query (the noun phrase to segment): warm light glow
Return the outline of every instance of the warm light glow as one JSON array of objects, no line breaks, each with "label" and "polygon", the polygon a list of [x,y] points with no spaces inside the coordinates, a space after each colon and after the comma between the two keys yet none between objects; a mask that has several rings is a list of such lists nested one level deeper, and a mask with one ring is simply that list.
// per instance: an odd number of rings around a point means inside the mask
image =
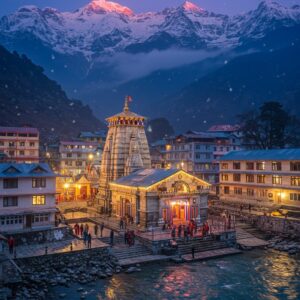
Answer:
[{"label": "warm light glow", "polygon": [[65,183],[64,186],[65,189],[67,189],[71,186],[70,185],[69,183]]},{"label": "warm light glow", "polygon": [[81,188],[81,184],[77,184],[77,188],[80,189]]},{"label": "warm light glow", "polygon": [[88,157],[89,160],[93,160],[94,159],[94,155],[93,154],[89,154]]}]

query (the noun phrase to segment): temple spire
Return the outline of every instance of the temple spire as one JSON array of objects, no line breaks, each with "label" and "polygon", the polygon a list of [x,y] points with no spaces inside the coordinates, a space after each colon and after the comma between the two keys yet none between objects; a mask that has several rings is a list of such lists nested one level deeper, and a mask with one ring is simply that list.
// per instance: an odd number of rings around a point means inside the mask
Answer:
[{"label": "temple spire", "polygon": [[130,96],[126,96],[125,99],[124,107],[123,111],[126,112],[130,111],[129,110],[129,102],[133,101],[132,100],[132,97]]}]

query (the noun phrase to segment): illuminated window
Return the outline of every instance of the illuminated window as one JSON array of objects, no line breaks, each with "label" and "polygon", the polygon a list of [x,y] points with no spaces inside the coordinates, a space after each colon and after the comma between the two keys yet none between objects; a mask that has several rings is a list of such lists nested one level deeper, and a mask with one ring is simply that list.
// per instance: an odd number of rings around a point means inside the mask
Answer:
[{"label": "illuminated window", "polygon": [[257,175],[257,183],[265,183],[265,175]]},{"label": "illuminated window", "polygon": [[252,174],[247,174],[246,177],[246,182],[249,183],[253,183],[254,181],[254,175]]},{"label": "illuminated window", "polygon": [[222,163],[221,168],[224,169],[228,169],[228,163]]},{"label": "illuminated window", "polygon": [[294,186],[300,186],[300,177],[292,176],[291,179],[291,185]]},{"label": "illuminated window", "polygon": [[248,187],[247,192],[247,196],[253,197],[254,195],[254,189],[249,189]]},{"label": "illuminated window", "polygon": [[277,175],[273,175],[272,178],[272,184],[274,184],[281,185],[282,183],[282,177]]},{"label": "illuminated window", "polygon": [[259,170],[265,170],[265,162],[257,162],[256,165],[256,169]]},{"label": "illuminated window", "polygon": [[241,195],[242,193],[242,188],[235,187],[234,190],[234,194]]},{"label": "illuminated window", "polygon": [[275,171],[281,171],[282,169],[282,167],[281,162],[272,162],[272,170]]},{"label": "illuminated window", "polygon": [[293,171],[300,171],[300,162],[291,162],[290,165],[290,170]]},{"label": "illuminated window", "polygon": [[290,200],[299,201],[300,201],[300,193],[290,193]]},{"label": "illuminated window", "polygon": [[34,195],[33,197],[32,204],[35,205],[45,205],[46,203],[45,195]]},{"label": "illuminated window", "polygon": [[224,189],[224,194],[230,194],[230,188],[227,186],[225,186]]},{"label": "illuminated window", "polygon": [[224,181],[228,181],[228,174],[222,174],[221,178],[223,182]]}]

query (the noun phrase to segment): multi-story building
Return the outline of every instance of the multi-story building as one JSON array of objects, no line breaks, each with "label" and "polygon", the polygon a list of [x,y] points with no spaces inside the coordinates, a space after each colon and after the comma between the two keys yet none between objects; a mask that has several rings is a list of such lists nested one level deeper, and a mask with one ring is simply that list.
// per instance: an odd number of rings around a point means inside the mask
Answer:
[{"label": "multi-story building", "polygon": [[60,172],[62,175],[75,176],[81,174],[88,174],[91,169],[100,169],[101,156],[102,152],[97,142],[70,141],[61,141],[59,146],[60,160]]},{"label": "multi-story building", "polygon": [[241,138],[233,132],[199,132],[189,131],[187,133],[173,137],[167,139],[166,152],[166,164],[168,168],[173,168],[182,169],[199,177],[202,179],[214,184],[218,183],[219,159],[228,152],[235,150],[240,150],[241,146]]},{"label": "multi-story building", "polygon": [[35,163],[39,162],[39,133],[36,128],[26,127],[0,127],[0,150],[2,161],[20,163]]},{"label": "multi-story building", "polygon": [[55,222],[55,214],[56,210],[55,203],[56,188],[55,183],[55,175],[47,164],[42,163],[38,164],[27,164],[5,163],[0,163],[0,231],[7,232],[16,231],[26,229],[46,228],[54,226]]},{"label": "multi-story building", "polygon": [[78,137],[81,140],[87,142],[93,142],[98,143],[99,146],[102,150],[103,148],[105,143],[106,137],[106,131],[104,130],[100,130],[102,131],[88,132],[81,132]]},{"label": "multi-story building", "polygon": [[243,203],[269,207],[267,206],[281,205],[300,206],[300,149],[280,149],[278,150],[263,150],[241,151],[231,152],[224,156],[220,160],[220,200],[227,201],[235,203],[245,204]]},{"label": "multi-story building", "polygon": [[166,153],[166,140],[162,139],[164,140],[159,140],[155,142],[150,145],[150,150],[151,164],[152,168],[158,168],[158,169],[167,167],[166,166],[166,161],[165,157]]}]

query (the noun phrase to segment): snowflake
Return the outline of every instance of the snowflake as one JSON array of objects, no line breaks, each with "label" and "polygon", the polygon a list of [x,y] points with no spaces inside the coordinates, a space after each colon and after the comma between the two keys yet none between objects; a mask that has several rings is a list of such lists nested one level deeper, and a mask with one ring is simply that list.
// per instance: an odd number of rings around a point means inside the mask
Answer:
[{"label": "snowflake", "polygon": [[232,92],[234,90],[231,88],[229,88],[229,91]]},{"label": "snowflake", "polygon": [[226,59],[224,62],[225,65],[229,63],[228,62]]},{"label": "snowflake", "polygon": [[53,73],[54,73],[54,69],[51,69],[50,72]]},{"label": "snowflake", "polygon": [[76,120],[72,120],[72,123],[75,124],[76,122]]},{"label": "snowflake", "polygon": [[70,102],[70,104],[68,105],[73,106],[74,104],[74,102]]},{"label": "snowflake", "polygon": [[51,128],[52,133],[54,131],[56,130],[53,128]]},{"label": "snowflake", "polygon": [[55,60],[55,57],[52,53],[51,58],[53,60]]}]

